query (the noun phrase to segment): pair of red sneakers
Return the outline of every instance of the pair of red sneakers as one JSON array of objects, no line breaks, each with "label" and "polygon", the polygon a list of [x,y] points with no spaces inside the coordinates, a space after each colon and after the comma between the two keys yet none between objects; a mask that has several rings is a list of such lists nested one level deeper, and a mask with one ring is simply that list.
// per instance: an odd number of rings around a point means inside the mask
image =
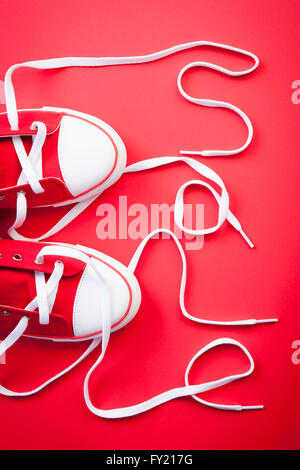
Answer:
[{"label": "pair of red sneakers", "polygon": [[[6,209],[16,210],[15,220],[0,241],[0,329],[10,332],[0,344],[0,355],[6,352],[22,335],[56,341],[73,341],[92,340],[85,353],[72,365],[37,388],[28,392],[14,392],[0,385],[0,393],[10,396],[23,396],[35,393],[73,368],[102,342],[101,354],[85,378],[84,393],[87,405],[92,412],[102,417],[113,418],[135,415],[176,397],[188,395],[207,405],[222,409],[238,410],[258,407],[243,407],[236,405],[221,405],[205,402],[195,395],[249,375],[254,367],[252,358],[246,348],[235,340],[223,338],[214,341],[199,351],[194,357],[187,368],[184,387],[166,392],[141,404],[116,410],[101,410],[93,406],[90,400],[88,387],[90,375],[101,361],[108,345],[110,333],[124,327],[137,313],[141,300],[141,292],[134,271],[144,247],[150,238],[159,232],[167,232],[175,241],[182,257],[183,271],[180,292],[180,304],[182,312],[186,317],[199,323],[227,325],[249,325],[277,320],[249,320],[226,322],[203,320],[189,314],[184,307],[184,294],[186,279],[186,262],[184,252],[176,236],[166,228],[153,232],[141,243],[128,267],[100,252],[83,246],[39,241],[54,234],[69,223],[106,189],[113,184],[126,172],[140,171],[175,162],[184,162],[220,188],[220,194],[206,181],[194,180],[184,184],[177,193],[175,207],[175,222],[186,233],[205,235],[214,232],[227,220],[245,239],[249,246],[253,246],[236,218],[229,210],[229,196],[222,179],[207,166],[189,157],[165,157],[149,159],[126,167],[126,148],[120,137],[108,124],[93,116],[65,109],[51,108],[17,110],[15,95],[11,75],[18,67],[31,67],[39,69],[57,68],[69,66],[100,66],[149,62],[195,46],[206,45],[227,49],[244,54],[254,59],[255,63],[251,69],[234,72],[206,62],[193,62],[182,69],[178,77],[178,89],[185,98],[199,105],[226,107],[238,113],[247,125],[249,133],[246,143],[240,149],[224,151],[214,150],[180,152],[205,156],[236,154],[248,146],[252,138],[252,123],[243,112],[231,104],[212,100],[191,98],[181,87],[182,74],[192,67],[208,67],[233,76],[245,75],[257,67],[259,59],[251,53],[228,46],[202,41],[173,47],[150,55],[118,58],[67,58],[28,62],[10,67],[5,78],[5,90],[7,113],[0,114],[0,218]],[[250,359],[250,368],[246,373],[234,375],[212,382],[191,386],[188,381],[189,370],[196,358],[212,347],[228,343],[240,347]],[[194,231],[183,226],[183,199],[185,188],[191,184],[199,184],[207,187],[214,195],[219,205],[219,217],[215,227]],[[27,216],[27,208],[75,204],[72,208],[48,233],[30,240],[18,233]]]}]

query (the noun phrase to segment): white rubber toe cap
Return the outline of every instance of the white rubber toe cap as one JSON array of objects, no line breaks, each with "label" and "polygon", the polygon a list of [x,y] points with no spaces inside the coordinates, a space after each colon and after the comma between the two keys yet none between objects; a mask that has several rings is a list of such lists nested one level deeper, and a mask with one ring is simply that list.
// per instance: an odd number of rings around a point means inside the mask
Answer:
[{"label": "white rubber toe cap", "polygon": [[118,151],[116,145],[109,133],[104,127],[105,123],[101,126],[77,117],[69,116],[63,116],[60,127],[58,141],[58,155],[61,172],[66,185],[73,196],[77,196],[82,193],[89,190],[104,181],[112,171],[116,163]]},{"label": "white rubber toe cap", "polygon": [[[101,253],[102,261],[94,259],[106,283],[109,287],[111,295],[111,322],[112,326],[117,325],[114,329],[119,329],[130,321],[136,314],[140,305],[141,299],[141,292],[137,281],[134,275],[123,265],[117,261]],[[87,266],[84,271],[78,286],[73,309],[73,330],[75,336],[79,336],[92,335],[98,333],[102,330],[102,313],[99,308],[101,304],[100,299],[101,293],[101,289],[99,285],[99,278],[92,267]]]}]

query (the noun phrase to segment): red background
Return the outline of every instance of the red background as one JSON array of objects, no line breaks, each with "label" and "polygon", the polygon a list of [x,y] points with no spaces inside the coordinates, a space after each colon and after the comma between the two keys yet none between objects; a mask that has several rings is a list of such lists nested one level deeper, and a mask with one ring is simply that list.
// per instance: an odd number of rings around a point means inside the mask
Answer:
[{"label": "red background", "polygon": [[[18,1],[1,0],[1,50],[0,79],[11,64],[26,60],[73,55],[82,56],[129,55],[149,53],[178,43],[199,40],[213,40],[250,50],[259,56],[261,63],[254,73],[243,78],[229,78],[208,70],[190,71],[184,78],[184,87],[191,95],[230,101],[245,111],[254,124],[254,139],[249,149],[235,157],[213,158],[205,162],[219,173],[228,188],[232,210],[256,245],[252,251],[227,223],[216,233],[206,238],[203,250],[187,252],[188,268],[187,307],[190,312],[208,318],[229,319],[279,317],[280,323],[266,326],[226,328],[198,325],[182,317],[178,304],[181,263],[175,247],[170,241],[153,241],[144,254],[137,271],[143,295],[142,305],[136,318],[123,330],[113,335],[105,360],[94,374],[92,389],[95,404],[104,408],[130,405],[170,388],[182,385],[186,365],[198,349],[217,337],[228,336],[241,341],[253,355],[257,367],[251,377],[203,395],[206,399],[223,403],[264,404],[265,410],[240,413],[217,411],[198,404],[190,398],[178,399],[137,417],[114,421],[103,420],[92,415],[85,406],[82,393],[83,378],[96,353],[63,379],[32,398],[13,399],[0,397],[1,448],[159,449],[246,448],[299,449],[299,418],[300,367],[291,362],[293,340],[300,340],[299,253],[299,131],[300,107],[291,103],[291,83],[299,77],[300,2],[292,0],[287,3],[256,0],[206,1],[185,0],[161,1],[86,0]],[[58,106],[75,109],[98,116],[116,129],[126,143],[129,163],[153,156],[177,155],[179,149],[232,148],[241,144],[247,135],[241,119],[229,111],[204,108],[189,104],[178,93],[175,80],[181,67],[192,60],[206,60],[237,69],[251,63],[239,56],[206,48],[199,48],[147,65],[37,72],[24,69],[15,75],[18,107]],[[98,240],[96,236],[96,209],[100,202],[117,204],[119,195],[128,195],[128,203],[173,203],[176,191],[182,183],[198,176],[182,164],[167,168],[124,176],[70,226],[52,240],[80,243],[99,249],[127,264],[139,242],[135,240]],[[84,349],[85,345],[55,344],[24,339],[7,354],[8,364],[0,366],[2,383],[20,390],[39,383],[68,364]],[[248,364],[242,353],[231,347],[223,347],[206,355],[197,363],[191,377],[193,382],[216,378],[245,369]],[[216,220],[217,207],[212,196],[202,190],[193,189],[187,194],[186,202],[204,202],[206,225]],[[50,226],[65,210],[36,212],[33,216],[36,222],[32,234]]]}]

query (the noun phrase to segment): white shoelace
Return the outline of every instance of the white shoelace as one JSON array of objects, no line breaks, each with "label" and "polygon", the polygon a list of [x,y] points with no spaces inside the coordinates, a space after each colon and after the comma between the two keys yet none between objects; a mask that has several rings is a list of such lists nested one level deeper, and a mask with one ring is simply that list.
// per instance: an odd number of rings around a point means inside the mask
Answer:
[{"label": "white shoelace", "polygon": [[[84,383],[84,396],[88,409],[97,416],[104,418],[115,419],[133,416],[147,411],[151,409],[176,398],[190,396],[201,404],[214,408],[222,410],[232,411],[255,410],[264,408],[260,405],[249,406],[235,405],[228,405],[209,402],[200,398],[196,394],[202,393],[225,385],[248,376],[254,371],[254,361],[249,351],[240,343],[234,339],[226,338],[220,338],[211,342],[196,353],[188,364],[185,374],[185,386],[169,390],[141,403],[126,407],[106,410],[96,407],[91,401],[89,389],[89,384],[91,376],[94,371],[103,360],[109,340],[110,334],[110,327],[108,323],[103,325],[102,338],[102,349],[100,355],[87,374]],[[229,345],[227,344],[236,346],[242,350],[248,358],[250,363],[250,367],[246,372],[229,376],[213,381],[196,385],[189,385],[189,373],[195,361],[207,351],[221,345]],[[150,233],[141,243],[138,247],[129,264],[129,269],[134,272],[144,249],[149,240],[159,233],[167,233],[173,238],[181,255],[183,268],[181,281],[179,301],[182,313],[187,318],[198,323],[214,325],[231,326],[237,326],[252,325],[260,323],[270,323],[277,322],[277,319],[271,319],[259,320],[251,319],[239,321],[230,321],[228,322],[204,320],[189,314],[185,308],[184,299],[186,280],[186,260],[184,252],[178,239],[174,233],[169,230],[163,229],[159,229]]]},{"label": "white shoelace", "polygon": [[[212,69],[233,77],[242,76],[250,73],[257,68],[259,61],[255,55],[248,51],[230,46],[209,41],[198,41],[178,45],[155,53],[142,56],[118,57],[87,58],[81,57],[70,57],[31,61],[14,65],[8,69],[5,78],[5,92],[8,120],[13,130],[18,130],[18,114],[15,93],[12,81],[12,75],[15,70],[22,67],[27,67],[39,69],[51,69],[69,67],[93,67],[129,64],[138,64],[151,62],[166,57],[175,53],[199,46],[212,46],[222,50],[227,50],[247,56],[254,60],[254,66],[241,71],[233,71],[211,63],[200,61],[189,63],[180,70],[177,80],[177,84],[179,91],[184,98],[193,103],[203,106],[227,108],[238,114],[246,124],[248,131],[246,142],[241,147],[231,150],[205,150],[199,151],[181,150],[180,154],[186,154],[206,156],[225,156],[234,155],[243,151],[250,144],[253,134],[252,124],[247,115],[237,107],[229,103],[216,100],[194,98],[184,91],[182,85],[182,78],[185,72],[191,68],[200,67]],[[22,169],[22,177],[18,180],[26,183],[25,176],[33,191],[37,193],[43,190],[33,170],[33,166],[26,161],[32,156],[33,163],[41,159],[41,153],[47,129],[41,127],[43,123],[33,123],[39,126],[37,134],[34,139],[32,151],[28,158],[20,136],[13,136],[13,141]],[[98,197],[95,196],[79,203],[74,207],[53,227],[46,233],[39,237],[31,240],[39,241],[53,235],[67,225],[93,202]],[[29,239],[17,233],[16,229],[21,227],[26,218],[27,212],[26,198],[24,193],[19,193],[17,197],[17,206],[15,223],[9,228],[9,234],[13,239],[27,240]]]},{"label": "white shoelace", "polygon": [[[42,149],[46,138],[47,132],[46,125],[41,122],[32,122],[32,128],[37,128],[37,134],[33,136],[33,143],[29,155],[27,155],[21,136],[13,136],[12,139],[22,170],[17,183],[18,186],[28,183],[35,194],[39,194],[45,192],[41,185],[37,174],[38,172],[41,179],[42,175],[41,165],[42,159]],[[12,238],[17,239],[18,237],[16,230],[22,226],[26,219],[27,213],[27,201],[25,193],[26,192],[20,191],[17,193],[16,212],[16,218],[13,224],[8,231],[8,235]]]},{"label": "white shoelace", "polygon": [[[238,341],[228,338],[220,338],[213,341],[198,351],[191,360],[185,372],[185,386],[169,390],[139,404],[127,407],[107,410],[99,409],[92,404],[89,391],[89,384],[92,373],[103,360],[109,341],[111,330],[110,295],[106,284],[92,258],[77,250],[70,247],[52,245],[44,247],[39,254],[36,261],[41,264],[44,255],[70,256],[90,264],[94,268],[98,275],[101,292],[101,304],[98,309],[102,314],[102,333],[94,339],[87,349],[75,362],[58,374],[51,378],[35,389],[25,392],[15,392],[0,385],[0,393],[7,396],[28,396],[38,392],[71,370],[84,359],[102,342],[101,352],[98,358],[88,372],[84,381],[84,396],[87,407],[96,415],[105,418],[119,418],[132,416],[149,410],[173,399],[190,395],[197,401],[207,406],[223,410],[239,411],[260,409],[264,406],[252,406],[228,405],[213,403],[201,399],[196,395],[225,385],[248,376],[254,371],[254,361],[249,351]],[[228,344],[236,346],[242,350],[249,359],[250,367],[246,372],[229,376],[213,381],[196,385],[189,385],[189,373],[195,361],[207,351],[215,347]],[[39,308],[40,322],[47,323],[53,306],[59,282],[63,273],[63,264],[56,261],[55,268],[46,285],[43,284],[44,276],[40,274],[36,275],[37,296],[27,307],[31,309]],[[190,315],[186,310],[184,304],[184,293],[186,281],[186,259],[178,239],[173,233],[167,230],[158,230],[151,233],[138,247],[129,265],[129,269],[134,271],[147,242],[158,233],[166,232],[172,236],[181,254],[183,265],[183,271],[180,292],[180,304],[182,312],[187,318],[200,323],[204,323],[228,325],[250,325],[255,323],[275,321],[277,320],[248,320],[237,322],[209,322]],[[16,327],[0,345],[0,355],[8,350],[24,333],[28,325],[28,317],[23,316]]]},{"label": "white shoelace", "polygon": [[[206,235],[217,231],[226,220],[240,233],[250,247],[253,249],[254,245],[243,230],[239,222],[229,209],[229,196],[224,183],[217,173],[202,163],[188,157],[168,157],[163,157],[153,158],[138,162],[125,168],[125,173],[142,171],[174,163],[184,163],[193,168],[196,172],[217,184],[221,190],[221,195],[210,185],[204,181],[200,180],[190,180],[180,187],[176,196],[174,208],[174,218],[177,225],[183,232],[193,235]],[[203,186],[210,190],[219,204],[218,222],[215,226],[207,228],[195,229],[189,229],[183,225],[184,209],[184,193],[187,187],[192,185],[198,185]]]},{"label": "white shoelace", "polygon": [[[263,409],[262,405],[243,406],[235,404],[233,405],[228,405],[209,402],[201,399],[196,395],[213,389],[221,387],[232,382],[249,376],[254,370],[254,361],[249,351],[239,342],[230,338],[220,338],[213,341],[198,351],[191,360],[187,367],[185,374],[185,386],[176,388],[169,390],[141,403],[131,406],[113,409],[101,409],[94,406],[91,401],[89,391],[89,381],[92,373],[102,360],[106,350],[109,336],[109,332],[103,329],[102,340],[102,352],[98,359],[89,371],[84,382],[84,393],[85,401],[89,410],[97,416],[104,418],[115,419],[133,416],[147,411],[162,404],[177,398],[190,396],[197,401],[207,406],[221,410],[232,411],[254,410]],[[246,372],[225,377],[217,380],[195,385],[189,385],[189,373],[195,361],[206,352],[220,345],[235,345],[243,351],[249,360],[250,366]]]},{"label": "white shoelace", "polygon": [[189,319],[195,322],[203,324],[225,326],[247,326],[263,323],[273,323],[279,321],[275,318],[269,319],[263,319],[259,320],[255,319],[238,320],[232,321],[224,321],[206,320],[192,315],[187,312],[185,305],[185,299],[184,301],[185,294],[187,271],[187,264],[185,254],[183,249],[178,239],[175,234],[171,231],[167,229],[157,229],[152,232],[141,242],[133,256],[128,267],[133,272],[134,272],[140,259],[141,255],[147,244],[150,240],[158,234],[162,233],[168,234],[172,238],[176,245],[181,256],[182,264],[182,274],[180,287],[179,302],[181,310],[184,316]]},{"label": "white shoelace", "polygon": [[[217,231],[226,220],[239,232],[249,246],[253,248],[254,244],[244,232],[239,221],[229,209],[229,195],[224,183],[217,173],[202,163],[188,157],[173,157],[162,157],[152,158],[132,164],[126,168],[124,173],[138,172],[174,163],[185,163],[201,175],[215,183],[221,188],[221,195],[209,184],[202,180],[191,180],[182,185],[179,189],[176,196],[174,207],[174,218],[177,225],[183,232],[193,235],[206,235]],[[208,228],[192,229],[188,228],[183,225],[184,211],[184,194],[187,187],[193,185],[203,186],[210,190],[215,198],[219,206],[218,221],[216,225]],[[49,237],[67,225],[89,205],[99,196],[97,196],[85,201],[81,202],[77,204],[49,231],[41,237],[34,239],[36,241]],[[30,240],[17,233],[16,229],[20,227],[26,218],[27,207],[25,193],[19,192],[17,202],[17,217],[12,227],[10,228],[9,233],[12,238],[25,241]]]}]

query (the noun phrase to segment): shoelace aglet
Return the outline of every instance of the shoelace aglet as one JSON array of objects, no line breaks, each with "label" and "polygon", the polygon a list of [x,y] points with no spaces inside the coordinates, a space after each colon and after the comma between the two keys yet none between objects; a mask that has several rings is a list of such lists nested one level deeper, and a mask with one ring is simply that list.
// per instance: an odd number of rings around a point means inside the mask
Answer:
[{"label": "shoelace aglet", "polygon": [[256,320],[256,323],[274,323],[278,322],[278,319],[274,318],[272,319],[268,319]]},{"label": "shoelace aglet", "polygon": [[249,238],[241,228],[239,231],[242,236],[246,242],[249,246],[250,248],[254,248],[254,245]]},{"label": "shoelace aglet", "polygon": [[264,409],[264,406],[262,405],[253,405],[251,406],[240,406],[236,409],[237,411],[252,410],[257,410]]},{"label": "shoelace aglet", "polygon": [[258,319],[260,320],[254,319],[250,319],[242,321],[238,324],[243,325],[254,325],[258,324],[273,323],[278,322],[278,319],[274,318],[270,318],[272,319]]}]

